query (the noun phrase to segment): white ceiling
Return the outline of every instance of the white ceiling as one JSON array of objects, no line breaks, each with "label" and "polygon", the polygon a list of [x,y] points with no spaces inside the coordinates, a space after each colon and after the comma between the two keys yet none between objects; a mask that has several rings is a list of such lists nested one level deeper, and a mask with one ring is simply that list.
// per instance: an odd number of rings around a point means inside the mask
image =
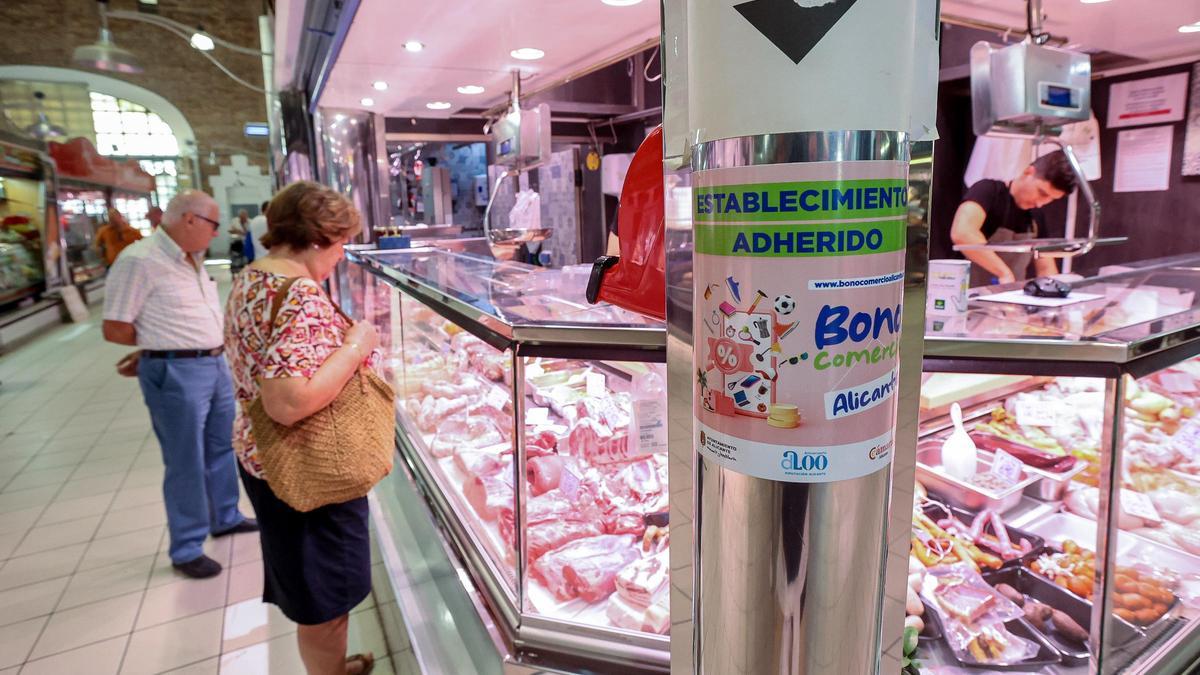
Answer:
[{"label": "white ceiling", "polygon": [[[320,102],[325,107],[363,108],[359,100],[368,96],[376,101],[372,109],[393,116],[444,117],[463,107],[489,107],[504,100],[511,85],[511,70],[520,68],[527,90],[613,56],[659,35],[659,1],[645,0],[634,6],[616,7],[592,0],[363,0]],[[508,53],[520,47],[537,47],[547,55],[539,61],[518,61]],[[462,95],[455,88],[471,84],[486,87],[481,95]],[[415,54],[402,49],[405,40],[417,40],[425,44],[425,50]],[[447,111],[431,111],[424,106],[431,101],[448,101],[454,106]],[[371,85],[376,79],[388,82],[388,91],[374,91]]]},{"label": "white ceiling", "polygon": [[[376,103],[371,109],[392,116],[444,117],[462,108],[489,107],[502,101],[511,85],[511,70],[521,69],[527,90],[557,79],[659,36],[659,1],[645,0],[630,7],[613,7],[596,0],[363,0],[321,99],[321,106],[363,109],[361,98],[370,96]],[[1200,54],[1200,33],[1180,34],[1177,27],[1200,20],[1200,0],[1117,0],[1089,5],[1077,0],[1044,0],[1047,31],[1068,38],[1072,47],[1110,51],[1151,61]],[[1020,28],[1025,24],[1025,0],[941,0],[942,12]],[[286,54],[298,31],[297,8],[277,16],[277,51]],[[530,46],[544,50],[547,57],[538,61],[518,61],[508,54],[513,48]],[[484,95],[459,95],[455,88],[469,84],[485,86]],[[419,54],[404,50],[402,44],[411,38],[427,45]],[[450,101],[452,109],[432,112],[424,106],[431,101]],[[279,39],[280,22],[286,14],[290,24],[284,30],[293,34]],[[388,81],[388,91],[374,91],[370,85],[376,80]],[[277,6],[295,4],[303,6],[302,0],[278,0]],[[277,74],[293,65],[278,58]]]},{"label": "white ceiling", "polygon": [[[1087,48],[1107,51],[1148,60],[1159,60],[1190,55],[1200,55],[1200,33],[1183,34],[1178,32],[1179,26],[1200,21],[1200,0],[1115,0],[1087,5],[1079,0],[1043,0],[1043,11],[1046,16],[1045,29],[1052,34],[1066,37],[1073,48]],[[1009,26],[1025,27],[1025,0],[941,0],[942,13],[985,20]]]}]

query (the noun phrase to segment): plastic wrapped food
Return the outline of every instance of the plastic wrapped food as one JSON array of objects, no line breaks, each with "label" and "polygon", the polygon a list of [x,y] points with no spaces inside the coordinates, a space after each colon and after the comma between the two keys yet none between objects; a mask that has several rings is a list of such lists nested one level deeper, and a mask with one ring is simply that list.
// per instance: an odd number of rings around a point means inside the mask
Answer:
[{"label": "plastic wrapped food", "polygon": [[1035,657],[1039,651],[1039,646],[1034,642],[1013,634],[1002,624],[995,624],[974,628],[958,622],[952,621],[944,625],[946,641],[961,661],[983,665],[998,666],[1015,665]]},{"label": "plastic wrapped food", "polygon": [[956,621],[972,627],[977,627],[1009,621],[1023,615],[1021,608],[988,585],[969,563],[958,563],[932,568],[927,571],[921,594],[936,609],[945,621]]}]

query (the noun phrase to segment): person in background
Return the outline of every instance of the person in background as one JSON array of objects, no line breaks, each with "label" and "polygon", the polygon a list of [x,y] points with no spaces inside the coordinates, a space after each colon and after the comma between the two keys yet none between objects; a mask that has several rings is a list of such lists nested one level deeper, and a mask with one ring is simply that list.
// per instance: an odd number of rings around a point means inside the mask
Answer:
[{"label": "person in background", "polygon": [[163,215],[162,209],[157,206],[152,206],[147,213],[147,219],[150,223],[152,231],[157,229],[161,222]]},{"label": "person in background", "polygon": [[[297,623],[300,654],[309,675],[358,675],[371,672],[375,659],[370,653],[346,657],[348,614],[371,590],[368,505],[365,497],[304,512],[296,511],[276,496],[259,460],[247,408],[259,396],[266,413],[280,424],[291,425],[323,409],[335,399],[362,363],[376,368],[380,360],[376,330],[368,322],[351,323],[340,316],[321,287],[343,256],[342,246],[361,229],[361,218],[349,200],[334,190],[314,182],[296,182],[282,189],[271,201],[267,214],[271,227],[262,244],[270,251],[235,277],[226,308],[225,341],[237,391],[238,409],[234,438],[243,484],[260,520],[265,584],[263,600],[278,606],[287,617]],[[290,279],[274,322],[270,323],[272,305]]]},{"label": "person in background", "polygon": [[[969,188],[955,214],[951,227],[951,240],[955,245],[976,244],[998,244],[1037,238],[1046,234],[1046,223],[1041,208],[1073,191],[1076,186],[1076,177],[1065,154],[1060,150],[1038,158],[1008,183],[990,179],[980,180]],[[1050,258],[1033,258],[1032,253],[1002,253],[989,250],[968,250],[961,253],[972,262],[970,287],[977,287],[993,283],[1006,284],[1026,279],[1029,263],[1033,262],[1038,277],[1058,274],[1057,264]]]},{"label": "person in background", "polygon": [[266,215],[270,201],[264,201],[261,205],[259,214],[250,220],[244,250],[248,262],[253,262],[256,258],[264,256],[267,252],[260,242],[269,229]]},{"label": "person in background", "polygon": [[244,248],[244,238],[248,231],[249,219],[248,211],[245,209],[240,209],[237,217],[229,226],[229,240],[230,254],[233,270],[236,271],[242,268],[246,264],[246,260]]},{"label": "person in background", "polygon": [[169,554],[174,568],[188,577],[203,578],[220,574],[222,565],[204,554],[203,545],[210,533],[215,537],[258,530],[256,522],[238,511],[239,489],[231,438],[235,407],[229,368],[223,356],[223,321],[216,283],[204,268],[202,255],[220,228],[218,204],[208,195],[191,189],[171,199],[160,226],[152,235],[128,247],[108,272],[102,333],[107,341],[139,347],[141,351],[122,360],[117,368],[136,373],[161,448],[165,469],[163,488],[170,540]]},{"label": "person in background", "polygon": [[107,211],[108,217],[108,223],[97,232],[94,243],[97,250],[103,257],[107,266],[111,267],[121,252],[127,247],[142,238],[141,233],[132,227],[118,210],[110,207]]}]

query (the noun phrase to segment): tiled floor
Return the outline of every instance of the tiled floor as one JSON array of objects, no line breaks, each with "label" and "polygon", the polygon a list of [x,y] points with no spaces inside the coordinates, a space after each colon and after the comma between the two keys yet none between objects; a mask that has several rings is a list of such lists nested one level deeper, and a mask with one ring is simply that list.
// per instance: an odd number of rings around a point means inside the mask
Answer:
[{"label": "tiled floor", "polygon": [[[127,350],[102,342],[97,322],[62,326],[0,357],[0,675],[102,675],[172,673],[192,675],[303,674],[294,639],[295,625],[260,600],[262,575],[257,534],[208,542],[207,552],[227,567],[219,577],[199,582],[178,576],[170,567],[161,490],[162,469],[159,450],[135,381],[117,376],[112,364]],[[381,658],[375,673],[393,673],[373,598],[368,600],[351,616],[351,652],[370,650]]]}]

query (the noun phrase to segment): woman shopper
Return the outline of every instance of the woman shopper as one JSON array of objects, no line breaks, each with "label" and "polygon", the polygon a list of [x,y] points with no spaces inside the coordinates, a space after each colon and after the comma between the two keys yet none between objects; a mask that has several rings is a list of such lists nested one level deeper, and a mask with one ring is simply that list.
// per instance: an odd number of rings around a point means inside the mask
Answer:
[{"label": "woman shopper", "polygon": [[[363,497],[303,512],[293,509],[273,491],[258,454],[249,412],[256,396],[273,422],[289,427],[330,405],[363,364],[375,368],[379,360],[377,333],[368,322],[351,322],[340,316],[321,287],[343,256],[342,245],[362,228],[359,215],[349,200],[326,186],[311,182],[296,182],[282,189],[271,201],[268,213],[270,228],[262,243],[270,251],[235,277],[226,308],[226,345],[239,403],[233,436],[243,483],[260,522],[264,572],[264,600],[276,605],[298,625],[299,651],[309,675],[359,675],[371,672],[375,661],[371,653],[346,657],[348,613],[370,593],[370,563],[367,498]],[[286,293],[280,302],[274,302],[278,293]]]}]

